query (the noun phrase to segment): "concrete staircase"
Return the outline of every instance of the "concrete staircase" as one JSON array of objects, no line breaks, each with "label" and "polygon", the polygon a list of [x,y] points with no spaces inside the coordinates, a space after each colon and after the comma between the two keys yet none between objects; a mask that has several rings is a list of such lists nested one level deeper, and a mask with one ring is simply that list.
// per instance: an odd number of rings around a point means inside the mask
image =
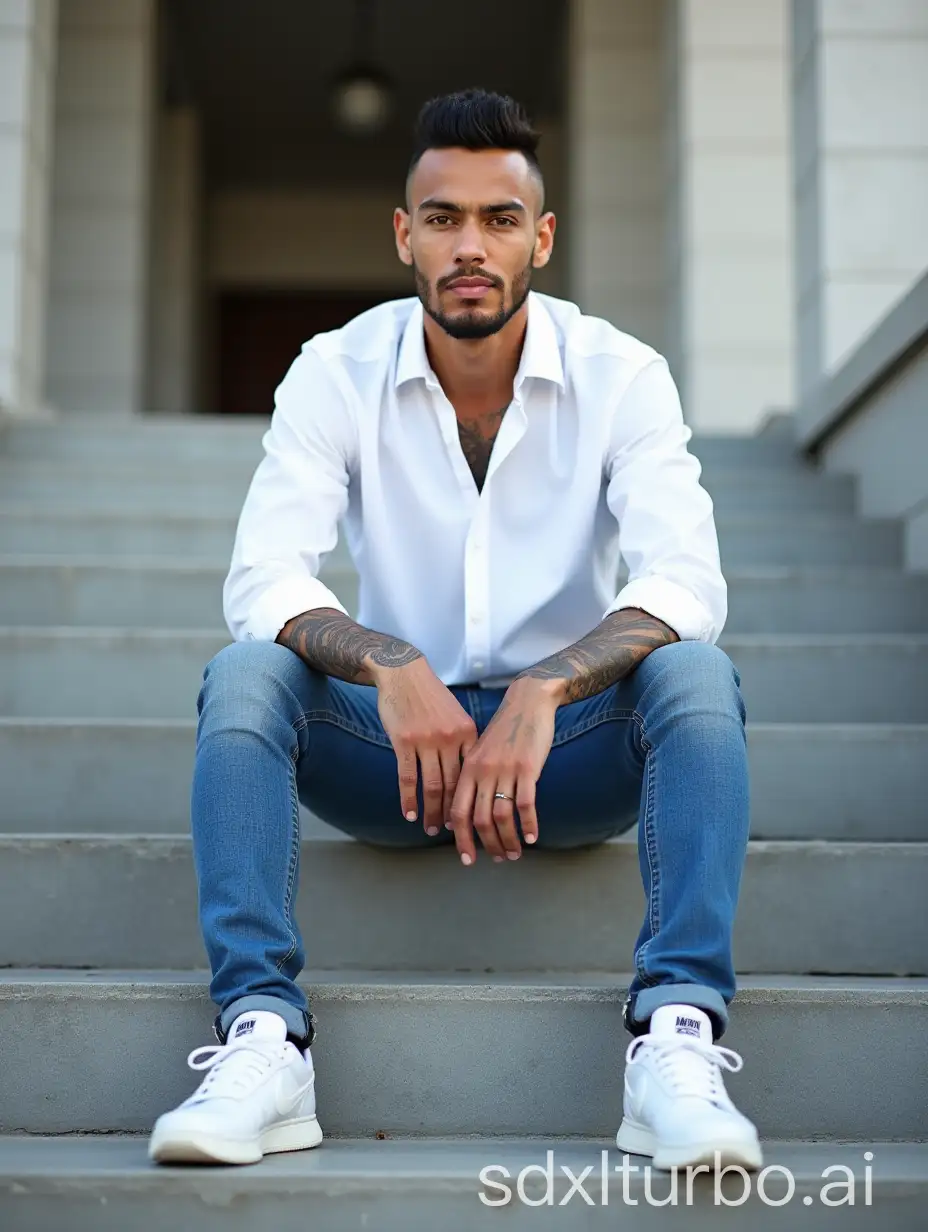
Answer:
[{"label": "concrete staircase", "polygon": [[[193,1089],[186,1052],[213,1039],[187,830],[197,685],[207,659],[226,642],[219,596],[239,506],[260,450],[261,423],[72,421],[12,427],[0,441],[0,1221],[2,1229],[239,1229],[260,1218],[276,1229],[468,1229],[499,1217],[479,1202],[481,1167],[554,1163],[556,1204],[587,1165],[597,1215],[576,1191],[559,1213],[559,1228],[605,1226],[600,1153],[610,1147],[608,1201],[628,1228],[672,1226],[672,1214],[650,1210],[641,1172],[623,1184],[613,1138],[620,1118],[624,1036],[619,1016],[642,905],[633,835],[591,853],[530,853],[513,867],[484,862],[464,877],[448,852],[381,853],[358,847],[307,815],[299,913],[314,969],[306,974],[321,1027],[315,1053],[324,1148],[242,1169],[149,1169],[143,1136],[157,1114]],[[728,1085],[768,1142],[768,1161],[790,1169],[797,1188],[785,1214],[753,1192],[745,1208],[758,1227],[822,1228],[831,1217],[820,1198],[828,1165],[847,1165],[859,1180],[856,1206],[842,1208],[842,1227],[922,1228],[928,1192],[928,977],[928,577],[903,574],[899,526],[856,519],[852,480],[822,476],[796,459],[785,426],[756,438],[694,441],[716,507],[732,609],[722,644],[741,669],[749,719],[754,829],[737,926],[736,955],[742,978],[727,1044],[744,1053],[747,1066]],[[719,1216],[711,1185],[697,1182],[688,1228],[716,1228]],[[334,552],[325,576],[350,607],[357,589],[349,561]],[[511,1229],[540,1227],[534,1208],[514,1196],[504,1217]],[[773,1201],[786,1192],[782,1174],[765,1187]],[[866,1166],[872,1168],[872,1209],[863,1201]],[[537,1169],[525,1196],[545,1196]],[[668,1179],[654,1176],[653,1197],[667,1195]]]}]

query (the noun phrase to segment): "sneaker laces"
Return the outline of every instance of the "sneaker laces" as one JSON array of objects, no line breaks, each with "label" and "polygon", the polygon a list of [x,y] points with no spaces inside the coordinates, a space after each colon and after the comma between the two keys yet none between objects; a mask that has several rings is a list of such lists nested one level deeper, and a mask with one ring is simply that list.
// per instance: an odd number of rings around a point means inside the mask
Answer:
[{"label": "sneaker laces", "polygon": [[645,1047],[651,1050],[657,1072],[678,1096],[692,1096],[714,1102],[724,1100],[726,1096],[721,1069],[736,1073],[743,1068],[743,1059],[738,1053],[713,1043],[682,1035],[674,1037],[658,1037],[649,1035],[634,1038],[627,1049],[626,1062],[631,1062],[639,1049]]},{"label": "sneaker laces", "polygon": [[188,1066],[195,1071],[209,1071],[192,1098],[201,1098],[207,1095],[215,1097],[239,1097],[250,1091],[275,1068],[275,1062],[286,1060],[286,1045],[275,1042],[262,1043],[253,1040],[248,1042],[204,1047],[192,1050],[187,1059]]}]

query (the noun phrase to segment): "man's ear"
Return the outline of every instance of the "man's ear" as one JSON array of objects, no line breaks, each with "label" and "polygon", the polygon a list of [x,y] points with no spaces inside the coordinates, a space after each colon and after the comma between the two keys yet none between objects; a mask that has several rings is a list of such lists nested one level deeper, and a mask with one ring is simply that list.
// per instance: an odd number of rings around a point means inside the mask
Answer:
[{"label": "man's ear", "polygon": [[413,264],[413,259],[410,242],[411,217],[403,207],[397,207],[394,212],[393,220],[397,252],[400,260],[409,267]]},{"label": "man's ear", "polygon": [[537,269],[542,268],[548,264],[553,250],[556,221],[555,215],[550,211],[540,216],[536,228],[536,240],[533,253],[532,266]]}]

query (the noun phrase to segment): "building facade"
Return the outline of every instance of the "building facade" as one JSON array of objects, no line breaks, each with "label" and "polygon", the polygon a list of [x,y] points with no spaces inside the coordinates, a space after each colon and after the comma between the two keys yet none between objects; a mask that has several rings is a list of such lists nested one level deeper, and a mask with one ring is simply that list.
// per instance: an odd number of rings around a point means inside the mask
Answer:
[{"label": "building facade", "polygon": [[[390,214],[401,199],[411,122],[425,97],[476,83],[522,97],[540,127],[549,201],[559,218],[556,258],[536,285],[573,300],[665,351],[681,386],[688,420],[700,431],[751,433],[770,411],[803,404],[928,268],[928,4],[917,0],[517,0],[504,9],[478,4],[453,23],[420,0],[351,6],[222,0],[0,0],[0,406],[17,415],[268,412],[273,385],[303,337],[381,299],[411,293],[408,273],[395,258]],[[393,118],[373,138],[339,131],[330,106],[334,82],[355,53],[361,17],[367,53],[390,78]]]}]

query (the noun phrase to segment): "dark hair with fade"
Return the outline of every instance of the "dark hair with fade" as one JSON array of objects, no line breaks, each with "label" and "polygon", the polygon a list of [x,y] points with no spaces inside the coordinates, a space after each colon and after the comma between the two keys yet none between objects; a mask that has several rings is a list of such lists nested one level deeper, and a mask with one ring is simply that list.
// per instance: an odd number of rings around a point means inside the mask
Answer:
[{"label": "dark hair with fade", "polygon": [[470,150],[512,150],[522,153],[534,174],[541,180],[542,175],[537,153],[540,135],[533,127],[524,108],[511,97],[479,89],[470,89],[434,98],[425,103],[419,114],[415,130],[414,148],[408,171],[412,173],[424,153],[431,149],[464,148]]}]

